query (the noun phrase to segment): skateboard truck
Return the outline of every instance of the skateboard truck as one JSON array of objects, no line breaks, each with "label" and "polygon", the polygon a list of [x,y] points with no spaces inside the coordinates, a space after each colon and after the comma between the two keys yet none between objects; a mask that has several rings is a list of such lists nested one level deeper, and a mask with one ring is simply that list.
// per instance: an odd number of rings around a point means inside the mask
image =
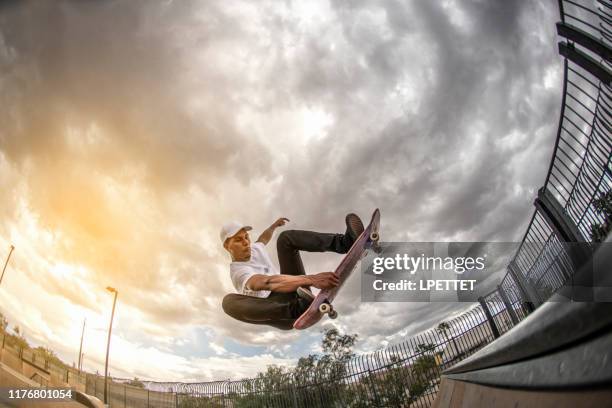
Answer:
[{"label": "skateboard truck", "polygon": [[378,243],[380,237],[377,231],[372,231],[374,232],[371,232],[369,237],[370,241],[369,245],[369,249],[373,250],[375,253],[380,254],[382,251],[382,249]]},{"label": "skateboard truck", "polygon": [[328,314],[329,318],[334,319],[338,316],[338,313],[334,310],[332,305],[327,302],[325,302],[319,305],[319,311],[324,314]]}]

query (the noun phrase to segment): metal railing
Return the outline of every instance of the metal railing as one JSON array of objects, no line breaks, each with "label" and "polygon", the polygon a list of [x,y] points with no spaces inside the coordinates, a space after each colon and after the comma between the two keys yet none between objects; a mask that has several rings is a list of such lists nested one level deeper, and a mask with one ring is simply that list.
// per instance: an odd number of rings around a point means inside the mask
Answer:
[{"label": "metal railing", "polygon": [[[262,375],[256,378],[234,381],[220,381],[201,383],[143,382],[149,390],[176,392],[178,406],[189,406],[190,401],[199,406],[238,406],[261,407],[279,406],[300,407],[325,406],[401,406],[428,407],[435,399],[441,371],[484,346],[495,338],[480,306],[476,306],[467,312],[447,322],[445,326],[431,329],[410,338],[403,342],[369,354],[356,356],[345,361],[314,364],[305,369],[288,372],[280,372],[276,375]],[[505,331],[511,327],[511,322],[500,308],[495,314],[496,319],[505,323],[499,326]]]}]

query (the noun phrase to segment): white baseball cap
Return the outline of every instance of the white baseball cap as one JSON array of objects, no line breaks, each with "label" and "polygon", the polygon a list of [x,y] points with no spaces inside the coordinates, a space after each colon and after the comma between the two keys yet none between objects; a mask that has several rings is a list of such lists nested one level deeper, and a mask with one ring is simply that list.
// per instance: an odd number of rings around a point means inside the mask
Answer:
[{"label": "white baseball cap", "polygon": [[241,230],[244,229],[247,231],[252,230],[252,226],[247,226],[242,223],[234,221],[231,221],[223,225],[220,232],[221,243],[225,243],[226,239],[233,236]]}]

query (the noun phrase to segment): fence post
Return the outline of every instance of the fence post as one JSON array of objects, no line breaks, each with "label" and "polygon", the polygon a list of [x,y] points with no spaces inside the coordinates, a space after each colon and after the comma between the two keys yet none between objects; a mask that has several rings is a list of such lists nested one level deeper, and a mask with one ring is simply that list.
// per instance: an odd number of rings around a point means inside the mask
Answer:
[{"label": "fence post", "polygon": [[320,399],[321,406],[324,406],[324,402],[323,395],[321,388],[321,383],[317,383],[317,388],[319,396],[319,401]]},{"label": "fence post", "polygon": [[[575,223],[568,215],[556,198],[544,187],[538,190],[538,195],[534,202],[535,206],[557,236],[570,258],[575,272],[584,264],[589,260],[591,254],[587,247],[588,243],[582,236]],[[581,243],[581,245],[568,245],[568,243]]]},{"label": "fence post", "polygon": [[493,334],[495,338],[499,338],[500,334],[491,314],[487,305],[483,297],[479,297],[478,300],[486,316],[490,326]]},{"label": "fence post", "polygon": [[290,388],[292,391],[293,400],[293,404],[294,408],[298,408],[297,393],[297,386],[296,388],[297,381],[295,381],[295,378],[293,374],[289,379],[288,383],[289,383]]},{"label": "fence post", "polygon": [[127,392],[127,387],[124,383],[124,408],[128,407],[127,406],[126,404],[127,398],[126,396]]},{"label": "fence post", "polygon": [[511,275],[517,284],[523,296],[524,303],[526,303],[529,310],[531,312],[537,308],[542,302],[537,292],[533,286],[529,283],[526,280],[520,269],[513,259],[508,266],[508,270]]},{"label": "fence post", "polygon": [[372,390],[372,392],[374,396],[375,403],[377,407],[380,407],[380,402],[376,391],[375,384],[373,384],[372,377],[372,373],[369,367],[368,366],[367,372],[368,370],[368,383],[369,383]]},{"label": "fence post", "polygon": [[513,308],[511,303],[508,298],[505,292],[505,291],[501,285],[498,285],[497,288],[501,298],[507,310],[514,325],[518,324],[518,318]]},{"label": "fence post", "polygon": [[[573,40],[586,47],[584,38],[579,38],[575,35],[571,35],[568,42],[559,42],[558,45],[559,54],[582,68],[598,79],[603,83],[609,87],[612,82],[612,76],[606,67],[588,54],[575,47]],[[602,43],[595,39],[600,46]],[[589,51],[593,51],[592,46]],[[605,45],[602,46],[607,48]]]}]

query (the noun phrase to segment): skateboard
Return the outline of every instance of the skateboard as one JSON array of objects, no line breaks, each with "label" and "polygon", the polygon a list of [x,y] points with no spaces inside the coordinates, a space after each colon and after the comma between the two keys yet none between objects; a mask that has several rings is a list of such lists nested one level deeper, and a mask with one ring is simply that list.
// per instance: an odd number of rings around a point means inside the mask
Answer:
[{"label": "skateboard", "polygon": [[381,251],[378,245],[379,237],[379,232],[380,212],[377,208],[372,215],[371,221],[355,241],[334,272],[338,276],[340,283],[334,288],[321,290],[315,297],[307,310],[294,322],[293,327],[298,330],[302,330],[310,327],[315,324],[326,314],[333,320],[339,315],[333,308],[332,303],[336,295],[346,280],[351,274],[359,260],[366,255],[368,250]]}]

